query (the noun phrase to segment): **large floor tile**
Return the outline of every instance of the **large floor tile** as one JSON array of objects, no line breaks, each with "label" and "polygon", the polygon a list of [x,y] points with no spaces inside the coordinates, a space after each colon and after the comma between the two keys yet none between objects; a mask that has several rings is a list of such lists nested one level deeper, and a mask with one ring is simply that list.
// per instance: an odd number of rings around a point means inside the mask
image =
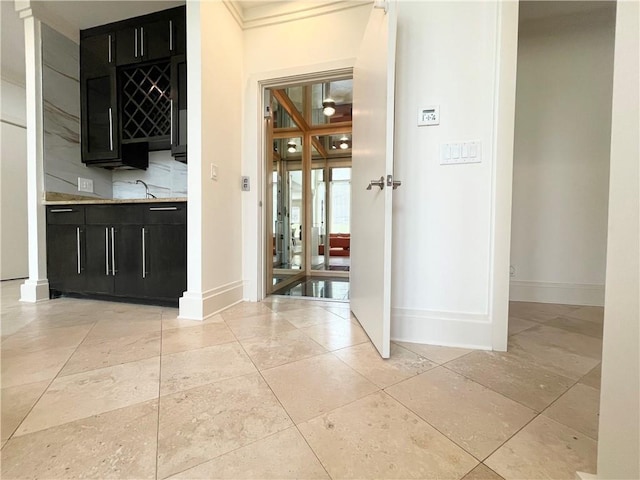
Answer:
[{"label": "large floor tile", "polygon": [[160,398],[159,446],[158,455],[158,478],[163,478],[178,473],[292,426],[290,419],[261,377],[257,373],[207,385],[166,396]]},{"label": "large floor tile", "polygon": [[44,381],[35,383],[5,388],[1,388],[1,421],[0,425],[1,439],[3,441],[9,438],[26,416],[38,399],[44,392],[50,381]]},{"label": "large floor tile", "polygon": [[274,312],[266,315],[260,315],[252,317],[240,317],[226,320],[226,323],[239,340],[257,337],[268,337],[280,333],[293,330],[297,328]]},{"label": "large floor tile", "polygon": [[157,312],[138,311],[118,313],[110,315],[104,315],[94,326],[86,340],[91,340],[97,338],[117,338],[125,336],[138,335],[148,333],[158,333],[161,329],[161,314]]},{"label": "large floor tile", "polygon": [[121,337],[104,336],[93,336],[85,340],[78,348],[62,370],[59,376],[64,376],[127,363],[159,356],[160,352],[160,331],[149,332]]},{"label": "large floor tile", "polygon": [[391,344],[391,354],[389,359],[382,359],[373,345],[368,342],[359,345],[334,352],[337,357],[380,388],[384,388],[421,373],[436,366],[436,364],[418,355],[395,344]]},{"label": "large floor tile", "polygon": [[269,337],[256,337],[245,340],[241,340],[241,344],[256,366],[261,370],[274,367],[306,358],[325,353],[326,349],[321,346],[299,330],[295,330],[280,333]]},{"label": "large floor tile", "polygon": [[31,353],[10,355],[6,357],[2,356],[1,375],[2,387],[4,388],[19,385],[52,380],[57,375],[76,349],[76,347],[63,347],[44,350]]},{"label": "large floor tile", "polygon": [[538,412],[543,410],[571,387],[575,381],[531,362],[524,361],[513,356],[509,352],[505,353],[477,351],[447,363],[448,368]]},{"label": "large floor tile", "polygon": [[535,412],[505,397],[443,367],[439,367],[388,388],[387,392],[401,403],[416,413],[475,457],[481,460],[490,454],[534,417]]},{"label": "large floor tile", "polygon": [[604,320],[604,308],[595,306],[582,306],[571,311],[567,313],[567,317],[568,316],[579,319],[597,323],[602,323]]},{"label": "large floor tile", "polygon": [[546,326],[558,328],[571,332],[577,333],[590,336],[597,338],[602,339],[603,335],[603,323],[596,322],[570,317],[572,316],[560,316],[545,323]]},{"label": "large floor tile", "polygon": [[508,336],[513,335],[519,333],[532,327],[539,324],[537,322],[521,319],[517,317],[509,317],[508,322]]},{"label": "large floor tile", "polygon": [[321,307],[311,306],[302,309],[294,310],[290,310],[279,313],[280,317],[288,321],[298,328],[302,328],[325,323],[338,321],[342,322],[349,321]]},{"label": "large floor tile", "polygon": [[509,337],[508,352],[524,361],[531,361],[549,369],[561,375],[577,380],[583,376],[599,363],[601,359],[602,341],[596,338],[544,325],[540,325],[513,336]]},{"label": "large floor tile", "polygon": [[17,333],[3,340],[1,346],[3,360],[13,355],[27,354],[54,348],[77,347],[83,340],[92,327],[91,323],[77,326],[53,328],[34,328],[28,327],[24,328]]},{"label": "large floor tile", "polygon": [[274,312],[264,303],[241,302],[221,312],[221,315],[225,321],[240,318],[244,318],[268,314]]},{"label": "large floor tile", "polygon": [[138,479],[155,479],[157,432],[157,399],[147,402],[104,413],[11,439],[2,450],[2,477],[7,479],[30,478],[42,478],[55,479],[72,478],[121,479],[125,478]]},{"label": "large floor tile", "polygon": [[149,400],[158,397],[159,374],[160,362],[158,357],[63,377],[55,379],[16,432],[15,435],[23,435],[76,420]]},{"label": "large floor tile", "polygon": [[171,309],[167,311],[163,311],[161,321],[163,330],[179,328],[200,326],[212,323],[221,323],[225,321],[220,314],[214,315],[202,321],[197,320],[183,319],[178,317],[178,311],[175,309]]},{"label": "large floor tile", "polygon": [[601,364],[599,364],[580,379],[579,383],[587,385],[597,389],[601,389]]},{"label": "large floor tile", "polygon": [[250,480],[261,479],[266,480],[293,479],[330,479],[325,470],[296,428],[292,427],[217,458],[194,467],[172,477],[172,479],[239,479]]},{"label": "large floor tile", "polygon": [[518,433],[484,462],[489,467],[507,480],[536,479],[540,478],[551,479],[574,479],[577,471],[592,473],[596,472],[597,442],[587,436],[543,416],[539,416]]},{"label": "large floor tile", "polygon": [[560,315],[567,314],[577,309],[579,307],[571,305],[554,304],[531,302],[521,302],[511,301],[509,304],[509,317],[514,317],[543,323],[553,319]]},{"label": "large floor tile", "polygon": [[235,337],[225,323],[207,323],[201,325],[163,330],[162,337],[162,353],[167,354],[174,353],[206,347],[235,341]]},{"label": "large floor tile", "polygon": [[545,411],[543,413],[544,416],[551,418],[582,433],[587,435],[594,440],[598,440],[598,431],[600,391],[592,387],[581,384],[576,384]]},{"label": "large floor tile", "polygon": [[255,368],[251,361],[237,342],[235,342],[162,356],[162,365],[160,394],[165,395],[226,379],[255,372]]},{"label": "large floor tile", "polygon": [[307,420],[353,401],[377,390],[376,386],[346,365],[332,354],[328,353],[263,371],[262,374],[295,423]]},{"label": "large floor tile", "polygon": [[332,351],[370,341],[369,338],[362,328],[354,322],[349,321],[337,322],[331,322],[323,323],[299,329],[328,350]]},{"label": "large floor tile", "polygon": [[452,347],[448,347],[432,345],[395,341],[395,343],[406,349],[411,351],[438,364],[443,364],[457,358],[472,352],[474,350]]},{"label": "large floor tile", "polygon": [[503,478],[485,465],[484,464],[480,464],[466,475],[462,480],[504,480]]},{"label": "large floor tile", "polygon": [[460,479],[479,462],[425,422],[383,392],[378,392],[299,425],[300,430],[329,473],[334,478],[346,479],[351,478],[404,479],[417,478]]}]

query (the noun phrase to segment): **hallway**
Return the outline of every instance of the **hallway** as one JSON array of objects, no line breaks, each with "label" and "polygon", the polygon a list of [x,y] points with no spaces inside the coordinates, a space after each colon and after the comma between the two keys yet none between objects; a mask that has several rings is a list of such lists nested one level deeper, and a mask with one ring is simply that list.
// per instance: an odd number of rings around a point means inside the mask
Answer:
[{"label": "hallway", "polygon": [[10,478],[390,478],[509,479],[536,478],[573,479],[576,471],[595,472],[603,308],[525,303],[511,304],[509,353],[498,353],[403,343],[392,345],[392,359],[381,360],[345,304],[272,297],[263,303],[241,303],[202,323],[177,319],[177,309],[63,298],[40,304],[21,304],[16,301],[20,281],[2,282],[2,478]]}]

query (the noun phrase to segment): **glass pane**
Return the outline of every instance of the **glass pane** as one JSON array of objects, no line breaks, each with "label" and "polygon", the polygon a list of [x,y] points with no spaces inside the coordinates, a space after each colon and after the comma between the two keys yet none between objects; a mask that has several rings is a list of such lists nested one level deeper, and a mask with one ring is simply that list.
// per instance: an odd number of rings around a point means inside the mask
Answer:
[{"label": "glass pane", "polygon": [[87,80],[87,109],[88,119],[87,123],[88,129],[88,152],[102,152],[109,151],[110,147],[112,131],[110,126],[109,109],[111,105],[111,78],[109,76]]},{"label": "glass pane", "polygon": [[285,128],[298,127],[286,111],[280,104],[275,97],[272,96],[271,109],[272,107],[273,129],[281,128]]},{"label": "glass pane", "polygon": [[[318,125],[350,121],[352,120],[353,84],[352,80],[348,79],[312,85],[312,125]],[[325,111],[325,107],[333,108],[333,112],[329,109]],[[325,103],[333,101],[332,105]]]},{"label": "glass pane", "polygon": [[326,217],[326,185],[324,179],[324,168],[312,169],[311,175],[311,194],[313,221],[311,237],[312,269],[325,269],[325,264],[324,240],[326,235],[325,215]]}]

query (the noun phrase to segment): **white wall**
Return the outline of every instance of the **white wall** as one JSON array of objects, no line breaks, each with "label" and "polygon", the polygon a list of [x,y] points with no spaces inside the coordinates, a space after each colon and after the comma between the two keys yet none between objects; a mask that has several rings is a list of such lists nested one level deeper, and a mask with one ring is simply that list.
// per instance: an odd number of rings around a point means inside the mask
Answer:
[{"label": "white wall", "polygon": [[258,180],[262,172],[262,166],[258,164],[259,153],[263,149],[261,132],[264,127],[264,121],[260,109],[261,101],[259,83],[275,79],[284,79],[292,75],[300,75],[353,67],[354,62],[371,8],[370,3],[339,11],[299,20],[244,30],[244,130],[242,175],[249,175],[252,183],[252,191],[243,193],[243,275],[245,283],[244,298],[254,301],[259,299],[260,282],[259,273],[262,265],[260,234],[260,220],[263,212],[259,206],[264,191]]},{"label": "white wall", "polygon": [[[481,348],[505,348],[506,319],[492,316],[493,248],[496,205],[494,189],[498,166],[494,146],[498,76],[502,7],[496,2],[399,2],[398,44],[396,80],[396,124],[395,177],[404,182],[394,195],[392,338],[425,343],[471,346]],[[472,141],[482,142],[482,163],[461,165],[439,165],[440,143]],[[416,119],[418,107],[440,105],[440,126],[418,127]],[[495,342],[492,338],[493,322],[499,323],[503,332]],[[508,167],[511,158],[507,155],[505,161]]]},{"label": "white wall", "polygon": [[640,279],[640,194],[639,190],[640,166],[640,100],[639,96],[640,74],[640,3],[621,1],[617,4],[613,90],[608,237],[602,371],[598,451],[598,479],[640,479],[640,307],[639,303]]},{"label": "white wall", "polygon": [[3,79],[1,83],[0,138],[0,177],[1,181],[0,216],[1,243],[0,252],[0,276],[2,280],[26,277],[28,273],[27,226],[27,195],[26,133],[25,102],[25,87],[8,82]]},{"label": "white wall", "polygon": [[614,3],[608,8],[564,16],[531,20],[521,23],[519,31],[515,143],[514,155],[511,265],[516,269],[511,284],[511,300],[603,306],[605,276],[610,134],[615,8]]},{"label": "white wall", "polygon": [[[188,179],[188,268],[187,291],[180,301],[180,316],[186,318],[202,319],[242,299],[242,201],[240,187],[242,142],[242,31],[222,2],[187,2],[187,30],[189,50],[187,55],[188,81],[188,142],[189,148]],[[211,164],[217,165],[218,175],[217,181],[211,178]]]},{"label": "white wall", "polygon": [[78,177],[93,179],[95,193],[79,192],[83,195],[105,198],[112,198],[112,172],[101,168],[87,167],[81,162],[80,133],[80,94],[79,71],[79,45],[43,23],[42,30],[42,51],[43,65],[42,76],[44,107],[44,153],[45,191],[72,194],[78,194]]}]

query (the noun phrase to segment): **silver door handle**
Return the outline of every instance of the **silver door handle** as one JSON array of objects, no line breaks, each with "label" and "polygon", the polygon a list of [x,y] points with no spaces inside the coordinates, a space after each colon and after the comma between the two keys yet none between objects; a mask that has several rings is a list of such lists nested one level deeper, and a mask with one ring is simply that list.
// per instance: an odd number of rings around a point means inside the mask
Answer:
[{"label": "silver door handle", "polygon": [[400,181],[393,181],[392,186],[393,190],[397,189],[398,187],[402,185],[402,182]]},{"label": "silver door handle", "polygon": [[140,34],[141,52],[141,57],[144,57],[144,29],[142,26],[140,29]]},{"label": "silver door handle", "polygon": [[110,151],[113,151],[113,122],[112,109],[110,106],[108,110],[109,116],[109,139]]},{"label": "silver door handle", "polygon": [[178,207],[174,207],[150,207],[149,210],[152,211],[177,211],[178,209]]},{"label": "silver door handle", "polygon": [[376,186],[380,188],[380,190],[383,190],[385,183],[384,177],[382,175],[379,180],[371,180],[369,184],[366,189],[371,190],[373,186]]},{"label": "silver door handle", "polygon": [[53,209],[49,211],[52,213],[59,213],[67,212],[71,212],[75,211],[71,208],[61,208],[59,209]]},{"label": "silver door handle", "polygon": [[77,243],[77,273],[81,275],[81,253],[80,232],[80,227],[77,227],[76,231]]},{"label": "silver door handle", "polygon": [[172,20],[169,20],[169,46],[170,52],[173,52],[173,24]]},{"label": "silver door handle", "polygon": [[108,35],[108,63],[112,63],[112,36],[110,35]]},{"label": "silver door handle", "polygon": [[393,179],[393,175],[389,174],[391,175],[387,175],[387,186],[392,188],[394,190],[396,189],[403,184],[402,183],[401,181],[394,181]]},{"label": "silver door handle", "polygon": [[137,58],[138,56],[138,28],[135,28],[134,41],[134,57]]},{"label": "silver door handle", "polygon": [[146,244],[145,229],[146,228],[142,227],[142,279],[146,278]]},{"label": "silver door handle", "polygon": [[170,101],[170,142],[173,147],[174,142],[173,131],[173,111],[174,101],[172,98]]},{"label": "silver door handle", "polygon": [[106,273],[107,277],[110,273],[109,266],[109,238],[108,227],[105,227],[105,257]]},{"label": "silver door handle", "polygon": [[111,227],[111,247],[112,245],[111,252],[112,271],[112,275],[116,275],[117,269],[116,271],[115,258],[115,231],[114,227]]}]

